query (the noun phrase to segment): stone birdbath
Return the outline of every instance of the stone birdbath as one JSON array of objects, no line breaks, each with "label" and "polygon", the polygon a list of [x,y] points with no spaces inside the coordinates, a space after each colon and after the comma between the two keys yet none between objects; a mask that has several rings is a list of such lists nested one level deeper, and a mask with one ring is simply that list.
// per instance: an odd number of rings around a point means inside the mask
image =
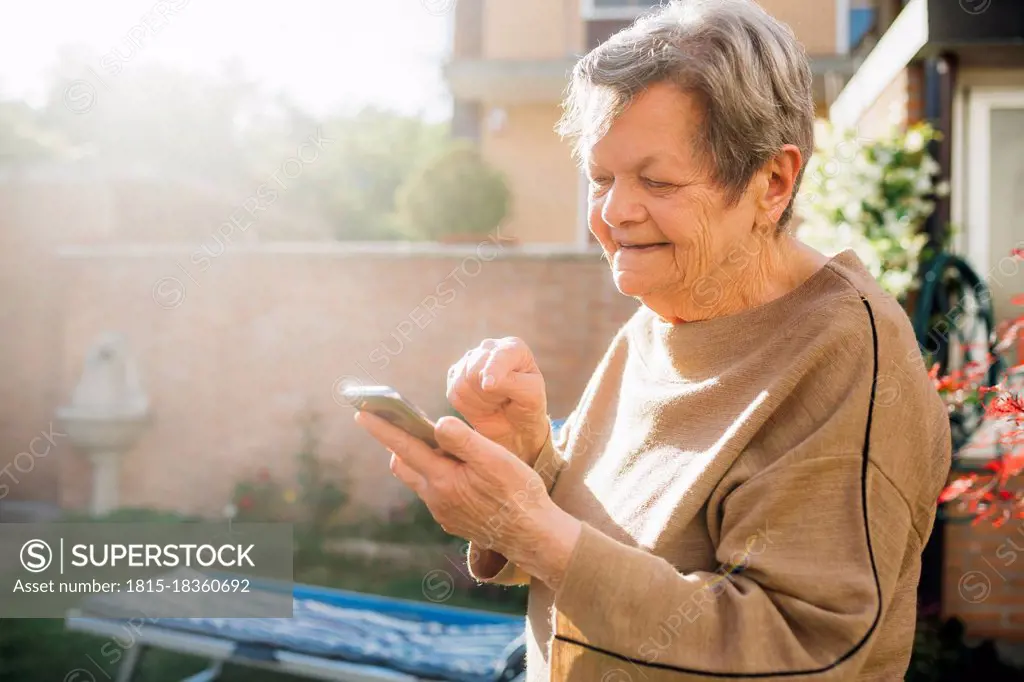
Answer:
[{"label": "stone birdbath", "polygon": [[92,465],[92,488],[89,512],[96,517],[106,514],[119,507],[119,467],[122,456],[135,445],[149,421],[148,400],[141,387],[135,362],[122,335],[115,333],[105,333],[98,338],[88,351],[80,379],[74,390],[69,404],[56,410],[56,419],[72,444],[89,457]]}]

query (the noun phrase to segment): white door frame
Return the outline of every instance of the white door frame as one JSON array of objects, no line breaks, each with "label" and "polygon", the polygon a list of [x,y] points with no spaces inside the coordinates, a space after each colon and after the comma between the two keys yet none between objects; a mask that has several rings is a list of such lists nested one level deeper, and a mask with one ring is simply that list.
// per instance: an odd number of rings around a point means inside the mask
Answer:
[{"label": "white door frame", "polygon": [[848,55],[851,47],[850,42],[851,0],[835,0],[836,24],[836,47],[835,52],[840,55]]},{"label": "white door frame", "polygon": [[990,236],[992,227],[990,223],[991,112],[998,109],[1024,109],[1024,87],[987,87],[971,89],[968,94],[966,125],[962,128],[967,132],[964,175],[966,197],[962,204],[966,211],[966,254],[973,267],[986,279],[990,268]]}]

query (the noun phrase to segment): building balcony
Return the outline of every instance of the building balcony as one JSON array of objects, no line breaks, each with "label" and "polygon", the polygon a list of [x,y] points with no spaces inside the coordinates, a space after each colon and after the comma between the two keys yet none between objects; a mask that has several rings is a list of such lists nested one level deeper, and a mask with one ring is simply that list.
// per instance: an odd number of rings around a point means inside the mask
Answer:
[{"label": "building balcony", "polygon": [[[520,60],[454,59],[444,66],[444,76],[455,100],[509,105],[559,102],[563,97],[576,57],[560,59],[524,61]],[[856,59],[843,55],[828,56],[812,56],[811,63],[814,79],[814,91],[816,102],[831,102],[856,70]]]},{"label": "building balcony", "polygon": [[533,60],[456,59],[444,65],[444,77],[454,98],[461,100],[487,102],[497,104],[518,104],[551,103],[561,100],[577,57],[567,57],[563,59]]}]

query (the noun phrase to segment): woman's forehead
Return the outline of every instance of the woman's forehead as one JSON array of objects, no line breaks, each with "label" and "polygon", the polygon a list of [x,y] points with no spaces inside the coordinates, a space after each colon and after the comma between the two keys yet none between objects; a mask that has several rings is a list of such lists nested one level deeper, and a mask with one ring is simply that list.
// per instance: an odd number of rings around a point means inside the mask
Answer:
[{"label": "woman's forehead", "polygon": [[582,151],[585,163],[607,163],[610,157],[619,162],[627,160],[634,165],[648,164],[653,161],[686,164],[692,161],[693,140],[700,133],[702,112],[695,98],[673,86],[666,84],[653,86],[639,95],[624,108],[622,112],[599,128],[589,130]]}]

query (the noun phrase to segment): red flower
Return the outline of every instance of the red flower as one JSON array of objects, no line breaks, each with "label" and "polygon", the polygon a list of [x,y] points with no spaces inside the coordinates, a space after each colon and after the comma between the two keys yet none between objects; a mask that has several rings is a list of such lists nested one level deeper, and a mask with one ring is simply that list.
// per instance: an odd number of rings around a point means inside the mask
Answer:
[{"label": "red flower", "polygon": [[1003,434],[998,438],[998,443],[1004,447],[1008,447],[1012,449],[1024,444],[1024,429],[1019,429]]},{"label": "red flower", "polygon": [[1011,253],[1011,255],[1015,257],[1024,259],[1024,248],[1015,248]]},{"label": "red flower", "polygon": [[987,463],[984,468],[993,472],[997,478],[1000,490],[1005,486],[1009,479],[1020,473],[1024,468],[1024,453],[1007,453],[1002,455],[997,459]]},{"label": "red flower", "polygon": [[1001,490],[999,493],[999,498],[1002,500],[1009,500],[1014,498],[1014,494],[1010,491],[1005,490]]},{"label": "red flower", "polygon": [[1003,476],[1002,483],[1004,484],[1009,479],[1019,474],[1024,468],[1024,454],[1006,454],[1001,457],[1004,461],[1003,470]]},{"label": "red flower", "polygon": [[968,476],[957,479],[947,486],[940,494],[938,501],[940,503],[948,502],[955,499],[970,489],[977,479],[977,474],[971,474]]},{"label": "red flower", "polygon": [[244,510],[250,509],[254,503],[252,499],[249,495],[245,495],[240,498],[239,503],[239,507]]},{"label": "red flower", "polygon": [[1011,298],[1011,305],[1020,306],[1024,306],[1024,295],[1017,295]]},{"label": "red flower", "polygon": [[257,480],[262,483],[269,482],[270,478],[269,470],[265,467],[261,467],[257,472]]},{"label": "red flower", "polygon": [[1023,398],[1007,393],[998,396],[988,405],[987,412],[987,416],[991,418],[1008,418],[1016,420],[1019,423],[1024,423],[1024,400]]}]

